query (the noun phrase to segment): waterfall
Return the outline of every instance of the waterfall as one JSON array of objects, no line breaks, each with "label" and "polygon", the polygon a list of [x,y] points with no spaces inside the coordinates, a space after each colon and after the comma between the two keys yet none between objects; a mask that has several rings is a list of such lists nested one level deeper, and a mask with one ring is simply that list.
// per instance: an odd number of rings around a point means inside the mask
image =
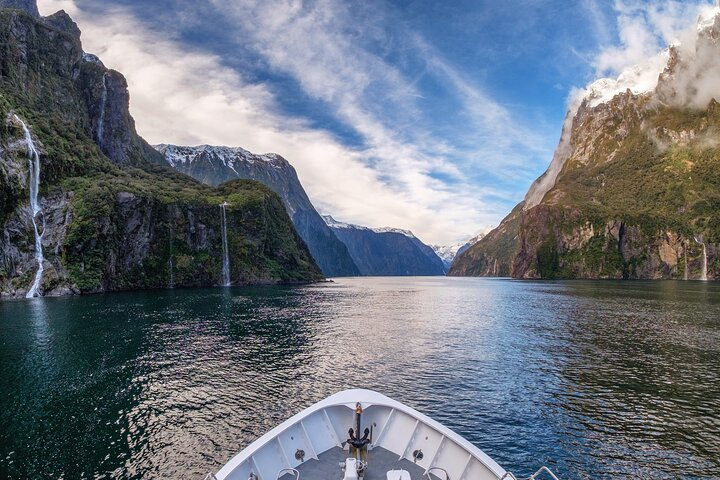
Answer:
[{"label": "waterfall", "polygon": [[707,253],[706,244],[703,242],[701,237],[695,237],[695,241],[699,244],[702,245],[703,251],[702,263],[701,270],[701,274],[700,281],[707,281]]},{"label": "waterfall", "polygon": [[222,215],[222,239],[223,255],[222,278],[222,286],[230,286],[230,274],[229,251],[227,237],[227,228],[226,207],[229,205],[226,201],[220,204]]},{"label": "waterfall", "polygon": [[688,279],[688,271],[687,252],[687,246],[684,245],[684,249],[683,247],[684,253],[684,280],[687,281]]},{"label": "waterfall", "polygon": [[104,134],[104,129],[105,107],[106,102],[107,98],[107,92],[106,77],[107,73],[104,73],[102,79],[102,90],[100,108],[100,112],[99,116],[97,129],[96,134],[98,143],[102,146]]},{"label": "waterfall", "polygon": [[173,221],[170,225],[170,245],[169,268],[169,288],[174,288],[174,273],[173,269],[174,265],[173,266],[174,244],[174,218]]},{"label": "waterfall", "polygon": [[[29,170],[30,204],[32,212],[32,221],[34,230],[35,244],[35,258],[38,264],[38,268],[32,285],[25,296],[28,298],[39,296],[38,290],[40,286],[44,269],[44,258],[42,250],[42,240],[45,228],[45,220],[38,199],[40,180],[40,159],[28,128],[24,122],[15,114],[15,119],[22,125],[25,141],[27,145],[27,151]],[[39,213],[42,221],[42,231],[38,227],[38,215]]]}]

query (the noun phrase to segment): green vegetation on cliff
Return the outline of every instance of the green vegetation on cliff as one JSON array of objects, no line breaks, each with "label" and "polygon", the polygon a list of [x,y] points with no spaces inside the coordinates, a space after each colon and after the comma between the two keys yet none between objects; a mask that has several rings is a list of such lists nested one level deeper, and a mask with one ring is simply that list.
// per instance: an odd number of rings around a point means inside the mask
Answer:
[{"label": "green vegetation on cliff", "polygon": [[645,96],[636,96],[626,91],[608,103],[593,108],[582,107],[573,125],[572,154],[565,164],[554,187],[546,194],[541,204],[524,211],[522,203],[492,232],[456,260],[450,273],[454,275],[514,276],[529,278],[700,278],[704,242],[708,261],[709,278],[720,274],[720,262],[715,244],[720,243],[720,106],[714,99],[705,109],[690,109],[657,104]]}]

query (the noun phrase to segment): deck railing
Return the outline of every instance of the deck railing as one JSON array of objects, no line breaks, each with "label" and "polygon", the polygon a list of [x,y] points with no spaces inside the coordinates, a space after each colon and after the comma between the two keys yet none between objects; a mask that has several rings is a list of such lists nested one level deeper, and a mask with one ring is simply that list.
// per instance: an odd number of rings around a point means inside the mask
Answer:
[{"label": "deck railing", "polygon": [[276,480],[278,480],[283,476],[289,473],[295,476],[295,480],[299,480],[300,476],[300,474],[298,470],[291,468],[287,468],[280,470],[277,475]]},{"label": "deck railing", "polygon": [[[554,480],[559,480],[557,476],[547,467],[543,466],[537,471],[532,475],[524,480],[536,480],[541,473],[546,473]],[[509,479],[514,480],[521,480],[516,477],[512,472],[508,472],[499,479],[502,480]]]},{"label": "deck railing", "polygon": [[[430,479],[432,479],[431,475],[430,477],[431,472],[438,471],[443,473],[445,477],[445,478],[440,480],[450,480],[450,477],[448,473],[445,469],[438,467],[430,467],[425,473],[426,476]],[[433,474],[436,476],[437,478],[437,474]]]}]

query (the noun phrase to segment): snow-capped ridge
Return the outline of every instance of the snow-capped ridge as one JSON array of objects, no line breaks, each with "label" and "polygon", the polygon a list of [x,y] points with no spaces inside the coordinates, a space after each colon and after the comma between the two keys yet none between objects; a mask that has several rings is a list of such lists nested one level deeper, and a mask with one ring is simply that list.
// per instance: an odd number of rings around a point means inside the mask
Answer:
[{"label": "snow-capped ridge", "polygon": [[451,245],[429,245],[448,267],[451,265],[456,256],[472,246],[483,238],[487,234],[483,233],[479,233],[479,234],[464,242]]},{"label": "snow-capped ridge", "polygon": [[[658,84],[659,75],[664,71],[670,57],[668,47],[661,52],[647,61],[625,69],[617,78],[601,78],[588,85],[583,92],[582,99],[589,107],[595,107],[611,100],[617,95],[629,90],[636,95],[648,94],[654,91]],[[573,116],[574,117],[580,104],[576,104]]]},{"label": "snow-capped ridge", "polygon": [[274,153],[255,154],[240,147],[214,146],[205,144],[196,146],[180,146],[164,144],[153,145],[154,148],[165,156],[167,162],[174,168],[178,165],[191,164],[203,155],[208,155],[213,158],[217,158],[227,167],[235,171],[236,162],[243,162],[249,164],[256,162],[264,162],[268,163],[275,168],[283,168],[290,164],[279,155]]},{"label": "snow-capped ridge", "polygon": [[325,221],[327,225],[333,228],[354,229],[369,231],[381,234],[382,233],[395,233],[403,235],[410,238],[417,238],[412,232],[408,230],[390,227],[382,227],[376,228],[341,222],[335,219],[330,215],[322,215],[323,220]]},{"label": "snow-capped ridge", "polygon": [[332,228],[354,229],[367,230],[371,230],[367,227],[347,223],[338,221],[330,215],[321,215],[322,218],[328,226]]},{"label": "snow-capped ridge", "polygon": [[416,238],[412,232],[408,230],[390,227],[381,227],[379,228],[371,228],[371,230],[377,233],[396,233],[404,235],[410,238]]}]

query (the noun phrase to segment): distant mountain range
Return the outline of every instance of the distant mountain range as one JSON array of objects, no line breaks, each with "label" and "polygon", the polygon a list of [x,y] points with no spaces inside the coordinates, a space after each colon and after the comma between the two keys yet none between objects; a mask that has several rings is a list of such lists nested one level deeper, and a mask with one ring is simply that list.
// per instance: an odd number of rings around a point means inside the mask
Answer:
[{"label": "distant mountain range", "polygon": [[466,242],[450,245],[429,245],[441,259],[445,267],[446,272],[449,271],[454,260],[457,256],[461,254],[476,243],[483,238],[485,234],[481,233]]},{"label": "distant mountain range", "polygon": [[350,276],[361,275],[359,270],[349,253],[347,248],[326,225],[310,201],[298,178],[296,171],[288,161],[276,154],[257,155],[240,148],[204,145],[191,147],[161,144],[154,147],[163,155],[170,166],[208,185],[215,186],[232,179],[251,179],[263,183],[279,195],[298,233],[305,242],[314,258],[326,276]]},{"label": "distant mountain range", "polygon": [[409,231],[391,228],[379,228],[375,229],[336,221],[333,217],[325,215],[323,219],[336,235],[347,247],[362,275],[374,276],[445,275],[445,265],[432,248],[422,242]]}]

